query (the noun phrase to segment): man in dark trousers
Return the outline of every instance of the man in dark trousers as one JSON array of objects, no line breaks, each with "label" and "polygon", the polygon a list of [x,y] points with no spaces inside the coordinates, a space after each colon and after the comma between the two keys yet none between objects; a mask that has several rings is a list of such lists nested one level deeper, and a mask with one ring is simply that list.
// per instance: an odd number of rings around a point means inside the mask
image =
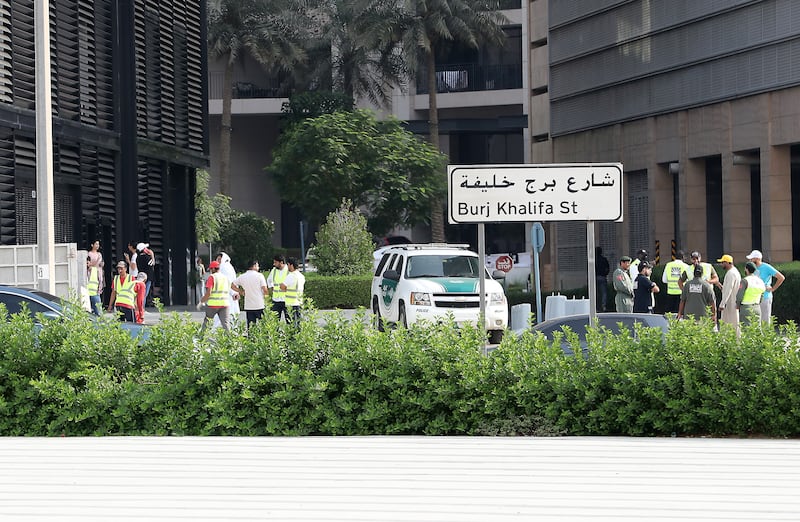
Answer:
[{"label": "man in dark trousers", "polygon": [[607,289],[608,282],[607,278],[610,271],[610,265],[608,259],[603,254],[602,247],[596,247],[595,252],[595,272],[597,291],[597,295],[596,312],[605,312],[606,308],[608,288]]}]

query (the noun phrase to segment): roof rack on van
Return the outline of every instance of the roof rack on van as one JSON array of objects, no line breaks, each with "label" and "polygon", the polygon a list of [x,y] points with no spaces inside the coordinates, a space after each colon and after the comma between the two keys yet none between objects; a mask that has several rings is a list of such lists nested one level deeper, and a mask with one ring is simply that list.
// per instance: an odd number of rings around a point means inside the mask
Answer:
[{"label": "roof rack on van", "polygon": [[471,245],[467,244],[460,244],[438,243],[428,243],[424,244],[404,244],[394,245],[390,247],[394,249],[414,250],[435,249],[448,248],[469,249]]}]

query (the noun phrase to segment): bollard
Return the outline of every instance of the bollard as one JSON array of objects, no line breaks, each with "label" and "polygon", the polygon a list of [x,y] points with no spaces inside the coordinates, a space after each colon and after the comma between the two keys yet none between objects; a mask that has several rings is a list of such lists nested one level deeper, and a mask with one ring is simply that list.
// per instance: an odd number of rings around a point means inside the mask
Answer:
[{"label": "bollard", "polygon": [[525,330],[529,327],[531,316],[531,310],[532,308],[530,303],[524,303],[512,306],[511,315],[511,329],[517,331]]}]

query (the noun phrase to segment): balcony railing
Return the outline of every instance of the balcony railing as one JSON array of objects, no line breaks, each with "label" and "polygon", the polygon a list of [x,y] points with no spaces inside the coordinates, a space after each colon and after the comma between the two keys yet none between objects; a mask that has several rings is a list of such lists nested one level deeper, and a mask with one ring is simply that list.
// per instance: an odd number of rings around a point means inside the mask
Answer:
[{"label": "balcony railing", "polygon": [[[233,83],[233,99],[274,98],[281,98],[288,97],[292,89],[287,84],[284,78],[277,77],[273,78],[261,79],[254,81],[247,79],[235,77]],[[224,74],[221,72],[213,72],[209,74],[209,99],[222,99],[223,93]]]},{"label": "balcony railing", "polygon": [[[436,77],[437,81],[437,93],[487,91],[509,89],[517,89],[522,87],[522,64],[502,65],[455,64],[444,64],[437,67]],[[417,94],[428,94],[427,74],[423,69],[417,79]]]}]

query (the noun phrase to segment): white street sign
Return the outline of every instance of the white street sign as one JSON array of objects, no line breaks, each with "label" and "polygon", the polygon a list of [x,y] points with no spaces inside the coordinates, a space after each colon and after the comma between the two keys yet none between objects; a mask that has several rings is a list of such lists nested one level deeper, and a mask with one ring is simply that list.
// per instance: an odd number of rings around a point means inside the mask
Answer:
[{"label": "white street sign", "polygon": [[487,165],[448,165],[448,180],[449,223],[526,222],[543,221],[623,221],[623,166],[619,163],[598,164]]}]

